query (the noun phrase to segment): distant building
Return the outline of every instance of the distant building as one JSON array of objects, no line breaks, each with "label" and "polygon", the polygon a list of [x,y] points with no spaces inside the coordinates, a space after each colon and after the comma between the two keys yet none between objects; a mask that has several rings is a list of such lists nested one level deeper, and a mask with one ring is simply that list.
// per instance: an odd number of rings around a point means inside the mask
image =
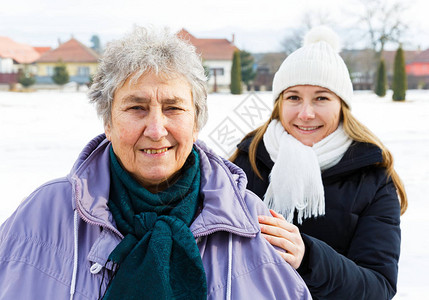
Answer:
[{"label": "distant building", "polygon": [[9,38],[0,36],[0,83],[12,84],[18,82],[18,73],[25,71],[29,72],[34,73],[36,69],[35,70],[34,62],[41,56],[32,46],[16,42]]},{"label": "distant building", "polygon": [[[394,68],[394,61],[396,53],[396,50],[392,50],[390,51],[384,51],[383,54],[386,64],[387,75],[389,79],[393,78]],[[416,56],[419,55],[420,51],[410,50],[403,50],[405,62],[406,65],[415,60]]]},{"label": "distant building", "polygon": [[181,38],[189,42],[196,47],[196,51],[200,54],[203,60],[203,65],[209,69],[209,79],[208,83],[210,91],[229,91],[231,80],[231,71],[233,55],[234,51],[240,50],[234,45],[234,40],[230,41],[226,39],[216,39],[196,38],[183,28],[176,34]]},{"label": "distant building", "polygon": [[375,74],[377,66],[375,55],[374,51],[370,49],[354,50],[350,50],[344,49],[340,54],[344,61],[347,66],[350,75],[354,90],[371,90],[373,89]]},{"label": "distant building", "polygon": [[95,73],[97,69],[99,56],[95,51],[79,42],[79,41],[73,38],[66,42],[61,44],[60,44],[58,48],[44,52],[36,62],[37,64],[37,83],[42,84],[49,84],[53,83],[52,78],[55,66],[60,62],[65,64],[70,77],[70,81],[80,84],[85,84],[89,82],[91,75]]},{"label": "distant building", "polygon": [[[360,50],[343,50],[340,54],[346,64],[350,74],[354,90],[372,90],[378,64],[376,60],[374,51],[370,49],[362,49]],[[258,53],[252,54],[255,59],[256,69],[257,74],[250,88],[256,91],[272,91],[272,83],[274,75],[286,57],[286,54],[282,52],[275,53]],[[423,52],[406,50],[404,52],[408,84],[408,89],[425,88],[429,89],[429,49]],[[392,80],[393,76],[394,58],[397,51],[389,51],[385,50],[383,54],[389,86]]]},{"label": "distant building", "polygon": [[406,72],[408,76],[408,87],[416,89],[419,88],[429,89],[429,49],[421,52],[416,55],[411,61],[406,64]]},{"label": "distant building", "polygon": [[[379,63],[376,59],[374,51],[370,49],[364,49],[360,50],[343,50],[340,54],[344,60],[349,70],[354,90],[373,90],[377,68]],[[396,52],[395,50],[386,50],[382,53],[385,63],[386,73],[389,87],[391,87],[391,83],[393,76],[394,60]],[[404,50],[404,56],[406,64],[414,60],[419,51],[414,51]]]},{"label": "distant building", "polygon": [[283,52],[274,52],[270,53],[260,53],[252,54],[255,60],[256,70],[256,75],[253,81],[250,85],[250,90],[261,91],[271,91],[274,74],[275,74],[286,57],[286,54]]},{"label": "distant building", "polygon": [[52,48],[50,47],[33,47],[34,49],[35,50],[41,55],[48,51],[52,50]]}]

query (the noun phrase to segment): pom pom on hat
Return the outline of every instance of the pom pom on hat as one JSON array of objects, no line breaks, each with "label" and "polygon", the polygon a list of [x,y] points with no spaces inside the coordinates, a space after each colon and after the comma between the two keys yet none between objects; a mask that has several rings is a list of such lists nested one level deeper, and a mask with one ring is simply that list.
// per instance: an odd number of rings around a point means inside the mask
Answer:
[{"label": "pom pom on hat", "polygon": [[339,97],[351,108],[351,101],[353,94],[353,89],[349,73],[346,65],[338,53],[340,50],[340,40],[337,34],[331,28],[324,26],[319,26],[310,30],[305,36],[302,47],[295,51],[286,58],[275,75],[273,81],[273,99],[276,100],[283,91],[290,87],[298,85],[311,85],[324,87],[335,93]]},{"label": "pom pom on hat", "polygon": [[323,41],[329,44],[333,49],[336,53],[339,53],[341,49],[340,43],[340,39],[339,37],[333,30],[326,26],[317,26],[319,27],[315,27],[308,32],[305,36],[303,40],[303,46],[307,46],[311,44]]}]

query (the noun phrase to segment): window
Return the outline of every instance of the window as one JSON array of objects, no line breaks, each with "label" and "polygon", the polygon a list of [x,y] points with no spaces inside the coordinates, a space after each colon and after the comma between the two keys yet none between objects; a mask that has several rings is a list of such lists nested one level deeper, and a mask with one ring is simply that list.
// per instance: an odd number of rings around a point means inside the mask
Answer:
[{"label": "window", "polygon": [[82,76],[89,77],[90,73],[89,67],[85,67],[81,66],[82,67],[78,67],[77,74],[78,76]]},{"label": "window", "polygon": [[49,76],[53,76],[54,74],[54,67],[52,66],[46,66],[46,75]]},{"label": "window", "polygon": [[215,73],[216,75],[217,76],[223,76],[224,74],[224,68],[210,68],[210,76],[214,76]]},{"label": "window", "polygon": [[257,72],[260,74],[269,74],[269,67],[261,66],[257,68]]}]

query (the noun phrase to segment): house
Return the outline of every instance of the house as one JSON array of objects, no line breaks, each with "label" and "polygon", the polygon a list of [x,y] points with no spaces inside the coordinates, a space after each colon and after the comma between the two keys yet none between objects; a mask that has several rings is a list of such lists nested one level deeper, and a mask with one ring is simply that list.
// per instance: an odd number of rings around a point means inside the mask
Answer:
[{"label": "house", "polygon": [[36,47],[38,46],[34,47],[33,46],[34,50],[35,50],[41,55],[48,51],[52,50],[52,48],[50,47]]},{"label": "house", "polygon": [[74,38],[71,38],[70,40],[64,43],[60,44],[58,48],[44,52],[36,62],[37,66],[37,83],[42,84],[49,84],[53,83],[52,76],[54,73],[54,68],[60,63],[64,63],[68,72],[70,77],[70,81],[80,84],[87,84],[90,80],[90,76],[95,73],[97,69],[99,56],[95,51],[84,45]]},{"label": "house", "polygon": [[[383,53],[383,56],[385,60],[386,64],[386,69],[388,77],[393,77],[394,69],[394,62],[397,50],[393,50],[387,51],[386,49]],[[411,50],[403,50],[405,63],[406,65],[415,59],[416,57],[420,52],[421,51]]]},{"label": "house", "polygon": [[234,44],[234,39],[230,41],[226,39],[201,38],[197,38],[184,29],[182,29],[176,34],[181,38],[189,42],[196,47],[196,51],[202,56],[203,64],[209,71],[209,81],[208,79],[209,90],[214,92],[223,91],[229,91],[231,80],[231,70],[234,51],[240,51]]},{"label": "house", "polygon": [[340,54],[348,68],[353,86],[353,90],[372,90],[374,82],[375,74],[377,66],[375,54],[372,49],[361,49],[357,50],[353,49],[344,49]]},{"label": "house", "polygon": [[429,89],[429,49],[421,52],[416,55],[413,60],[406,64],[406,71],[408,79],[408,87],[416,89],[419,88]]},{"label": "house", "polygon": [[[340,54],[346,64],[350,74],[354,90],[372,90],[378,64],[374,51],[370,49],[350,50],[345,49]],[[251,87],[255,91],[265,90],[270,91],[272,88],[272,83],[274,75],[277,70],[286,57],[284,52],[276,53],[259,53],[253,54],[255,60],[257,73]],[[404,56],[407,67],[408,83],[408,88],[429,88],[429,49],[423,52],[406,50]],[[394,59],[397,51],[384,50],[383,57],[385,61],[386,72],[389,85],[393,77]]]},{"label": "house", "polygon": [[[375,53],[372,49],[363,49],[359,50],[343,50],[340,54],[344,60],[349,70],[354,90],[372,90],[374,87],[375,78],[379,62],[377,61]],[[396,50],[383,50],[382,56],[385,62],[385,66],[388,83],[390,87],[393,76],[394,68],[394,59],[396,54]],[[404,50],[404,58],[406,64],[414,60],[419,51]]]},{"label": "house", "polygon": [[268,53],[258,53],[252,54],[255,60],[256,68],[256,75],[253,81],[250,86],[250,89],[257,91],[271,91],[273,79],[275,74],[286,57],[286,54],[283,52],[272,52]]},{"label": "house", "polygon": [[29,45],[24,44],[16,42],[11,39],[7,37],[0,36],[0,83],[12,84],[18,81],[19,72],[27,71],[33,73],[35,72],[34,62],[41,56],[34,48]]}]

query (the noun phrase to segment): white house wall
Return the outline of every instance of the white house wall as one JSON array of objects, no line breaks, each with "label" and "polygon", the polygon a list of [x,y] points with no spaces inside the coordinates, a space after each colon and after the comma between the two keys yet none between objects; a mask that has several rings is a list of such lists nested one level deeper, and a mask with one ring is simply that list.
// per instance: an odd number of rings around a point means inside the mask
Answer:
[{"label": "white house wall", "polygon": [[10,58],[1,58],[0,56],[0,73],[12,73],[14,72],[13,65],[13,60]]},{"label": "white house wall", "polygon": [[[218,69],[222,68],[224,71],[223,70],[223,75],[217,75],[216,78],[216,82],[218,87],[229,87],[231,80],[231,73],[232,61],[230,60],[206,60],[203,64],[211,69],[215,68]],[[210,76],[208,83],[211,86],[215,85],[214,84],[214,76]]]}]

